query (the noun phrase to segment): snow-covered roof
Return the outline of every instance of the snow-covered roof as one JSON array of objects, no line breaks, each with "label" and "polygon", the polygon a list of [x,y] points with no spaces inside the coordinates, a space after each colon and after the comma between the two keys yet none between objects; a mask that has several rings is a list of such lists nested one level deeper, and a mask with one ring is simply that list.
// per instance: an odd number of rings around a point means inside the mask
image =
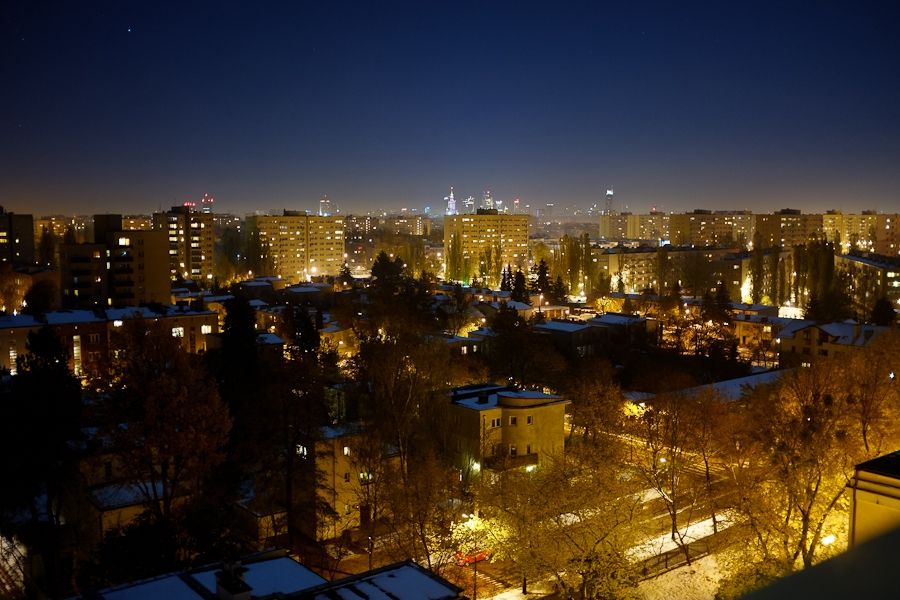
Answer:
[{"label": "snow-covered roof", "polygon": [[596,325],[607,325],[622,326],[636,324],[646,320],[644,318],[632,315],[628,315],[617,313],[605,313],[605,314],[595,317],[589,320],[588,323]]},{"label": "snow-covered roof", "polygon": [[[242,565],[246,570],[243,575],[243,579],[251,589],[252,597],[261,598],[269,595],[289,593],[302,591],[323,584],[326,580],[298,562],[287,556]],[[217,567],[193,573],[189,575],[214,595],[216,591],[215,573],[221,570]]]},{"label": "snow-covered roof", "polygon": [[310,593],[315,600],[331,600],[335,598],[355,599],[360,598],[390,598],[394,600],[438,600],[458,597],[461,589],[431,573],[411,561],[392,565],[331,583],[319,590]]},{"label": "snow-covered roof", "polygon": [[591,326],[581,322],[575,322],[560,320],[553,320],[533,326],[538,330],[553,331],[571,333],[587,330]]},{"label": "snow-covered roof", "polygon": [[259,299],[252,299],[247,302],[252,308],[257,309],[263,308],[267,306],[269,304]]},{"label": "snow-covered roof", "polygon": [[257,336],[257,343],[263,345],[284,345],[284,340],[280,337],[273,333],[258,333]]},{"label": "snow-covered roof", "polygon": [[[461,406],[478,411],[494,408],[505,404],[504,399],[517,400],[529,400],[528,405],[549,404],[559,402],[569,403],[560,396],[531,390],[522,390],[503,388],[497,390],[497,386],[485,386],[485,394],[479,394],[479,388],[467,389],[463,398],[454,391],[453,402]],[[480,395],[484,397],[482,403]]]},{"label": "snow-covered roof", "polygon": [[98,595],[105,600],[157,600],[161,598],[168,600],[196,600],[202,597],[194,591],[176,574],[172,574],[145,581],[130,584],[102,592]]}]

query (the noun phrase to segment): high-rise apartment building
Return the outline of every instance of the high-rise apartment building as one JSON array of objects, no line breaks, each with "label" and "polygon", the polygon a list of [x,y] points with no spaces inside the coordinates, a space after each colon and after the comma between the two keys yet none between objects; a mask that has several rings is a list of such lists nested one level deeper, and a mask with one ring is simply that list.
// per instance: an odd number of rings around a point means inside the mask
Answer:
[{"label": "high-rise apartment building", "polygon": [[797,209],[783,209],[773,214],[755,215],[754,238],[758,237],[765,248],[778,246],[784,248],[788,248],[805,244],[814,236],[821,236],[823,232],[823,214],[803,214]]},{"label": "high-rise apartment building", "polygon": [[386,217],[382,222],[381,229],[390,233],[400,235],[423,236],[428,236],[431,232],[431,220],[423,215],[398,215]]},{"label": "high-rise apartment building", "polygon": [[7,212],[0,206],[0,262],[9,263],[16,265],[33,265],[35,261],[35,232],[33,215],[27,214],[18,214]]},{"label": "high-rise apartment building", "polygon": [[185,205],[172,207],[170,211],[153,214],[153,229],[166,231],[167,235],[171,279],[176,281],[188,279],[204,283],[210,283],[213,277],[213,256],[215,239],[214,214],[195,211],[194,203],[185,203]]},{"label": "high-rise apartment building", "polygon": [[468,281],[473,275],[478,275],[480,263],[490,254],[489,260],[495,268],[497,264],[523,268],[527,267],[528,253],[529,217],[525,215],[501,214],[494,210],[480,210],[475,214],[444,216],[444,242],[445,272],[448,279]]},{"label": "high-rise apartment building", "polygon": [[167,253],[168,247],[165,232],[150,230],[123,230],[121,215],[96,215],[94,221],[94,243],[60,244],[60,288],[63,305],[69,308],[93,308],[109,306],[133,306],[149,303],[167,303],[171,296]]},{"label": "high-rise apartment building", "polygon": [[259,252],[268,272],[262,275],[278,276],[292,282],[307,281],[316,275],[338,275],[344,260],[344,217],[308,215],[304,211],[286,211],[281,215],[252,215],[247,217],[247,226],[252,235],[257,236]]},{"label": "high-rise apartment building", "polygon": [[878,254],[895,257],[900,255],[900,214],[882,214],[876,216],[875,235],[875,249]]}]

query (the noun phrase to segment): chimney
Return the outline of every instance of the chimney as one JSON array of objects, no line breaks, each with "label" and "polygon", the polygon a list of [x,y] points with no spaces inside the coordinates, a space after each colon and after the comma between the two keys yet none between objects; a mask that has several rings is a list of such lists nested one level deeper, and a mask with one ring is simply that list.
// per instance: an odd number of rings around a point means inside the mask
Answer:
[{"label": "chimney", "polygon": [[489,393],[486,391],[481,391],[478,395],[478,404],[488,404]]},{"label": "chimney", "polygon": [[222,570],[215,573],[216,583],[216,598],[220,600],[251,600],[251,587],[244,581],[243,576],[247,569],[241,566],[240,561],[228,563],[224,563]]}]

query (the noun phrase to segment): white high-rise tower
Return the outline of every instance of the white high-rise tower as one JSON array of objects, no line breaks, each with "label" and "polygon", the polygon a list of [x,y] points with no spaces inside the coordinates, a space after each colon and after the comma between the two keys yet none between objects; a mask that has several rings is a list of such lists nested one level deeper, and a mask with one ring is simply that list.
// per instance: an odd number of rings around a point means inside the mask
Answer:
[{"label": "white high-rise tower", "polygon": [[451,185],[449,196],[445,197],[444,199],[446,203],[446,215],[456,215],[457,213],[456,205],[454,195],[453,188]]}]

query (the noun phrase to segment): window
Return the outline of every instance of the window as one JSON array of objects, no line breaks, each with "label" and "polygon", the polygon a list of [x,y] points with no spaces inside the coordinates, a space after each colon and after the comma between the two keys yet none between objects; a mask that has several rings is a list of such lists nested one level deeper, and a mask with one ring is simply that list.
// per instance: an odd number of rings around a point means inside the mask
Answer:
[{"label": "window", "polygon": [[345,472],[344,475],[344,480],[345,482],[349,482],[350,480],[350,474],[349,472]]},{"label": "window", "polygon": [[528,425],[532,425],[534,423],[534,419],[532,415],[528,415],[527,418],[527,423]]},{"label": "window", "polygon": [[184,327],[173,327],[171,331],[172,331],[172,335],[173,337],[182,338],[184,337]]},{"label": "window", "polygon": [[346,456],[350,456],[350,447],[348,446],[344,446],[343,449],[343,455]]},{"label": "window", "polygon": [[96,344],[100,342],[100,335],[97,333],[90,333],[92,334],[88,334],[88,342],[92,344]]},{"label": "window", "polygon": [[212,332],[212,326],[210,325],[201,325],[201,334],[211,334]]},{"label": "window", "polygon": [[123,321],[121,320],[114,320],[113,322],[113,326],[116,327],[120,327],[123,325]]},{"label": "window", "polygon": [[491,420],[491,428],[496,428],[501,426],[501,419],[499,418],[495,418]]},{"label": "window", "polygon": [[296,455],[301,457],[305,459],[308,455],[308,450],[305,445],[297,444],[295,447],[295,451]]},{"label": "window", "polygon": [[532,445],[530,444],[529,443],[526,447],[526,454],[528,455],[532,454]]},{"label": "window", "polygon": [[509,448],[509,453],[510,457],[515,458],[517,455],[517,447],[514,445],[510,445]]},{"label": "window", "polygon": [[509,419],[509,425],[512,426],[516,426],[517,424],[517,417],[515,416],[510,416]]}]

